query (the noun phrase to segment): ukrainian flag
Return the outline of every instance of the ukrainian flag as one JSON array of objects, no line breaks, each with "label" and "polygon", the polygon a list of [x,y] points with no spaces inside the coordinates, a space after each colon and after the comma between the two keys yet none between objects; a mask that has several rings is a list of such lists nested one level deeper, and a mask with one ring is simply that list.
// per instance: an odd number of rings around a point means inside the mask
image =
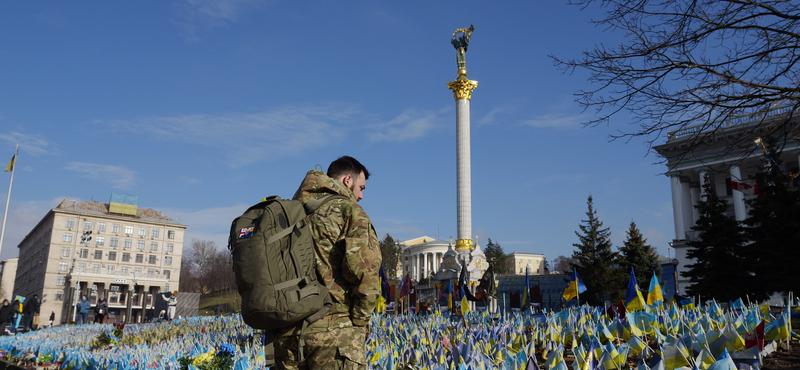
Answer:
[{"label": "ukrainian flag", "polygon": [[626,310],[631,311],[643,310],[646,304],[641,292],[638,287],[633,267],[631,267],[630,272],[630,276],[625,299],[626,305]]},{"label": "ukrainian flag", "polygon": [[563,301],[568,301],[574,298],[578,297],[579,294],[585,292],[587,288],[579,277],[576,270],[574,268],[573,273],[562,295]]},{"label": "ukrainian flag", "polygon": [[663,303],[664,299],[661,287],[655,273],[654,272],[650,282],[647,299],[647,305],[659,305]]},{"label": "ukrainian flag", "polygon": [[16,154],[16,152],[12,157],[8,163],[5,168],[5,172],[12,172],[15,164]]},{"label": "ukrainian flag", "polygon": [[465,292],[464,291],[464,285],[461,285],[461,297],[462,295],[460,306],[462,317],[466,317],[464,316],[469,312],[470,306]]}]

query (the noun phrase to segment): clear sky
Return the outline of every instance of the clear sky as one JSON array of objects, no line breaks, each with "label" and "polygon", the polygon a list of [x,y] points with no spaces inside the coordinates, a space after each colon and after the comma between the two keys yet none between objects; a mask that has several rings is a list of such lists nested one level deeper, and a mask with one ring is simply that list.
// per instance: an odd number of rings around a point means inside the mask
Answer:
[{"label": "clear sky", "polygon": [[[348,153],[362,161],[372,173],[363,202],[381,237],[387,233],[400,240],[425,235],[447,240],[456,234],[455,124],[454,99],[445,84],[456,76],[455,53],[449,41],[453,28],[476,24],[468,55],[469,77],[481,83],[472,98],[473,231],[483,246],[490,237],[509,251],[545,253],[549,259],[572,253],[576,227],[585,216],[587,195],[592,194],[601,219],[611,229],[615,246],[621,243],[629,223],[634,220],[662,255],[673,230],[669,183],[657,158],[642,141],[609,141],[609,134],[635,124],[620,116],[606,126],[583,129],[579,123],[593,116],[573,102],[573,92],[588,85],[584,73],[567,74],[555,67],[548,55],[573,56],[594,45],[614,43],[615,36],[589,22],[599,11],[567,5],[566,1],[462,2],[282,1],[189,0],[120,2],[6,2],[0,5],[0,159],[5,165],[16,143],[22,145],[2,257],[17,256],[17,243],[63,197],[108,201],[111,191],[137,195],[141,207],[155,208],[188,225],[187,238],[212,239],[224,248],[230,221],[256,200],[271,193],[290,198],[307,170]],[[2,173],[0,187],[5,201],[8,173]]]}]

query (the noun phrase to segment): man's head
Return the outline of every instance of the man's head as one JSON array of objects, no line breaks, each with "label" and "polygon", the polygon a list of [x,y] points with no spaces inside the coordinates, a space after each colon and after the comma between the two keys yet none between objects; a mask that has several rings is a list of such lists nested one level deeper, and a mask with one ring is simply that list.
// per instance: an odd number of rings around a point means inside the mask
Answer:
[{"label": "man's head", "polygon": [[328,176],[341,183],[346,187],[353,191],[358,202],[363,198],[363,193],[366,188],[366,184],[369,177],[369,172],[364,165],[354,158],[349,156],[342,156],[330,164],[327,171]]}]

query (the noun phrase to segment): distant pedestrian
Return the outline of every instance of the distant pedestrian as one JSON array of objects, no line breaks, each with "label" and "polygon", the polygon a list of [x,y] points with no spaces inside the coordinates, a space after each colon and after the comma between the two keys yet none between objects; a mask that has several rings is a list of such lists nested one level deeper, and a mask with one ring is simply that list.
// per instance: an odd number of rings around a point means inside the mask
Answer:
[{"label": "distant pedestrian", "polygon": [[77,315],[76,316],[77,324],[83,324],[88,322],[88,315],[90,307],[90,304],[88,300],[85,295],[82,295],[80,301],[76,305],[76,311]]},{"label": "distant pedestrian", "polygon": [[55,320],[55,312],[53,311],[52,310],[49,319],[49,327],[52,327]]},{"label": "distant pedestrian", "polygon": [[14,316],[14,308],[7,299],[4,299],[0,308],[0,330],[5,331],[6,326],[11,324],[13,320]]},{"label": "distant pedestrian", "polygon": [[107,314],[108,306],[106,300],[103,298],[98,301],[96,314],[94,320],[95,323],[104,323],[104,320]]},{"label": "distant pedestrian", "polygon": [[163,294],[161,294],[162,298],[168,302],[167,318],[172,321],[175,317],[177,305],[177,291],[172,291],[168,297]]},{"label": "distant pedestrian", "polygon": [[16,332],[18,329],[21,321],[23,317],[23,305],[21,300],[19,297],[15,299],[13,306],[15,316],[14,329]]},{"label": "distant pedestrian", "polygon": [[23,309],[23,315],[24,321],[23,328],[28,331],[33,330],[34,328],[34,317],[39,315],[40,307],[40,303],[39,299],[38,294],[34,294],[31,298],[26,300]]}]

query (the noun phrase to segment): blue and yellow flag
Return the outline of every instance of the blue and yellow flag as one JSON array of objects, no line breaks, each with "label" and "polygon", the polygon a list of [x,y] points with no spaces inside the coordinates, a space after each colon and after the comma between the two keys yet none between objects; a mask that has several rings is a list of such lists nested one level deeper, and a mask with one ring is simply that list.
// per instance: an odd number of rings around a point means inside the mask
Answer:
[{"label": "blue and yellow flag", "polygon": [[633,267],[631,267],[630,272],[630,276],[625,299],[626,307],[626,311],[634,311],[641,310],[645,308],[645,301],[640,290],[639,290],[636,279]]},{"label": "blue and yellow flag", "polygon": [[659,305],[663,303],[664,299],[661,287],[655,273],[654,272],[650,282],[647,298],[647,305]]},{"label": "blue and yellow flag", "polygon": [[12,172],[15,164],[16,154],[16,152],[12,157],[8,163],[5,168],[5,172]]},{"label": "blue and yellow flag", "polygon": [[461,287],[461,299],[460,308],[462,316],[462,317],[466,315],[469,311],[469,303],[467,299],[466,293],[464,291],[464,284],[462,284]]},{"label": "blue and yellow flag", "polygon": [[580,279],[575,269],[573,269],[573,273],[570,277],[569,281],[562,295],[563,301],[568,301],[574,298],[578,297],[579,294],[584,292],[588,289],[583,283],[582,279]]}]

